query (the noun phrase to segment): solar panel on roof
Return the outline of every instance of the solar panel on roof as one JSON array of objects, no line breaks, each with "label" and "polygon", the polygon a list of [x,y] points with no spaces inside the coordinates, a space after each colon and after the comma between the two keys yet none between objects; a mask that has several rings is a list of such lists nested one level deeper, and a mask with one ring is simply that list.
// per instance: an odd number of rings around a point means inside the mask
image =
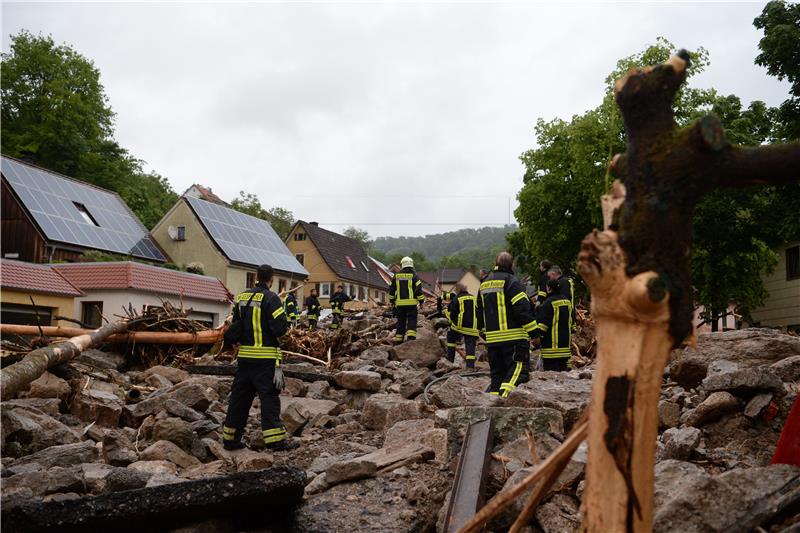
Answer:
[{"label": "solar panel on roof", "polygon": [[275,269],[307,276],[309,274],[289,250],[268,222],[204,200],[187,196],[186,199],[212,238],[231,261],[250,265],[270,264]]},{"label": "solar panel on roof", "polygon": [[[108,191],[74,181],[50,172],[3,157],[1,169],[9,184],[25,206],[48,240],[132,256],[162,262],[167,260],[153,242],[146,229],[118,196]],[[98,225],[93,224],[81,215],[80,208],[76,203],[85,208]]]}]

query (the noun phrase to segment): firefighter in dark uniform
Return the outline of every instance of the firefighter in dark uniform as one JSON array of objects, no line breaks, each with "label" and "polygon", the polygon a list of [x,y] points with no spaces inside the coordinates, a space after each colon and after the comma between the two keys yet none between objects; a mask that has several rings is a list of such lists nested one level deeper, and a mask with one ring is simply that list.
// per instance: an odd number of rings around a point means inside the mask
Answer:
[{"label": "firefighter in dark uniform", "polygon": [[279,393],[283,386],[282,372],[278,369],[282,357],[278,340],[289,329],[286,314],[279,297],[269,290],[274,270],[268,265],[261,265],[257,271],[257,285],[237,295],[233,311],[233,320],[225,335],[225,344],[231,346],[239,342],[237,369],[231,389],[229,406],[223,429],[223,444],[225,449],[232,450],[243,448],[242,437],[247,424],[249,410],[257,393],[260,400],[263,439],[268,449],[278,451],[289,450],[299,447],[298,443],[289,438],[280,418],[280,404]]},{"label": "firefighter in dark uniform", "polygon": [[297,301],[294,293],[288,293],[284,301],[284,307],[287,318],[293,328],[297,325],[297,317],[298,313],[297,306]]},{"label": "firefighter in dark uniform", "polygon": [[316,329],[320,311],[320,303],[317,296],[317,289],[311,289],[310,294],[305,300],[304,305],[307,312],[307,320],[311,329]]},{"label": "firefighter in dark uniform", "polygon": [[576,316],[574,296],[574,292],[575,283],[573,279],[563,274],[559,266],[553,264],[547,272],[548,280],[556,280],[558,283],[557,291],[562,295],[562,297],[569,300],[571,305],[570,324],[570,330],[574,331],[576,327]]},{"label": "firefighter in dark uniform", "polygon": [[405,256],[401,261],[401,272],[394,273],[389,290],[389,300],[393,307],[397,323],[394,340],[395,344],[403,342],[404,338],[408,340],[416,339],[418,304],[425,300],[422,291],[422,283],[417,276],[413,267],[413,259]]},{"label": "firefighter in dark uniform", "polygon": [[491,381],[489,390],[491,394],[506,396],[520,383],[527,381],[530,367],[530,343],[529,338],[536,324],[532,311],[530,301],[521,282],[514,276],[512,268],[513,258],[508,252],[502,252],[497,256],[495,269],[482,283],[477,299],[477,316],[479,330],[484,334],[488,348]]},{"label": "firefighter in dark uniform", "polygon": [[466,368],[475,368],[475,352],[478,336],[476,309],[476,297],[469,294],[464,284],[457,283],[454,288],[454,294],[445,312],[450,324],[446,339],[447,343],[447,357],[449,361],[454,362],[457,343],[464,337]]},{"label": "firefighter in dark uniform", "polygon": [[338,285],[335,293],[331,296],[330,301],[332,312],[332,322],[330,326],[331,329],[338,329],[340,326],[343,319],[344,311],[344,304],[355,299],[345,294],[343,285]]},{"label": "firefighter in dark uniform", "polygon": [[568,365],[571,354],[571,304],[569,299],[565,298],[561,290],[560,280],[549,280],[547,286],[548,296],[537,312],[536,323],[533,336],[541,338],[541,354],[544,371],[568,371]]},{"label": "firefighter in dark uniform", "polygon": [[552,262],[548,260],[542,260],[539,265],[540,276],[539,277],[537,291],[537,305],[541,305],[547,297],[547,292],[546,287],[549,280],[548,271],[552,266]]}]

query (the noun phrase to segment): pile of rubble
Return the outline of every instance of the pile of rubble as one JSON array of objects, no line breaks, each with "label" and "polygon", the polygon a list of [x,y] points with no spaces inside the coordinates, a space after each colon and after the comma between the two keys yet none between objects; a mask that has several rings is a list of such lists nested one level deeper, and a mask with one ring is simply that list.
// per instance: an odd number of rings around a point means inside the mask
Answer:
[{"label": "pile of rubble", "polygon": [[[465,372],[459,356],[453,364],[444,359],[445,320],[420,318],[418,340],[390,347],[391,318],[371,316],[345,321],[337,352],[329,367],[290,360],[282,366],[287,376],[280,409],[288,431],[301,440],[300,449],[273,454],[262,449],[258,400],[250,412],[246,450],[224,451],[220,438],[234,368],[206,354],[184,368],[166,366],[132,369],[124,356],[89,349],[72,362],[54,368],[34,382],[26,392],[2,405],[2,498],[4,522],[20,531],[37,529],[27,519],[39,515],[61,520],[71,512],[95,514],[114,505],[149,505],[152,513],[164,512],[159,529],[189,531],[200,519],[208,531],[265,530],[263,525],[229,524],[230,513],[208,514],[239,486],[246,492],[259,472],[278,485],[267,487],[281,497],[242,500],[274,530],[313,531],[442,531],[459,451],[469,424],[491,417],[494,422],[494,446],[486,472],[486,498],[521,479],[558,446],[588,404],[593,374],[592,365],[564,373],[536,372],[505,399],[483,393],[489,381],[484,346],[480,345],[477,371]],[[697,349],[677,350],[666,373],[659,413],[661,426],[656,473],[656,529],[660,531],[745,531],[798,521],[800,470],[788,466],[767,466],[800,381],[800,338],[769,330],[745,330],[701,336]],[[586,451],[583,444],[536,513],[531,531],[560,532],[578,528]],[[490,524],[491,531],[507,530],[522,506],[522,501]],[[179,512],[194,493],[205,507]],[[267,514],[268,501],[281,503]],[[170,501],[171,511],[158,502]]]}]

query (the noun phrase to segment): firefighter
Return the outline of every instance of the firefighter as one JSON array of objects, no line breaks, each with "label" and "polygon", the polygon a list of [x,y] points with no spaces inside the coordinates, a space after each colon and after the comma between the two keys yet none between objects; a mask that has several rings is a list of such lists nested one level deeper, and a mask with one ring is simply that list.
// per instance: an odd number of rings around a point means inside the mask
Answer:
[{"label": "firefighter", "polygon": [[297,301],[295,296],[293,292],[291,292],[286,295],[284,302],[284,308],[287,318],[287,319],[292,327],[296,327],[297,323]]},{"label": "firefighter", "polygon": [[355,299],[345,294],[343,285],[340,284],[330,299],[330,301],[332,312],[332,322],[330,326],[331,329],[338,329],[340,326],[343,319],[344,309],[344,304]]},{"label": "firefighter", "polygon": [[274,270],[268,265],[261,265],[257,270],[257,285],[237,295],[233,311],[233,320],[225,335],[225,344],[229,346],[239,343],[237,369],[231,389],[229,406],[223,429],[223,445],[226,450],[243,449],[242,437],[247,424],[249,410],[257,393],[260,399],[262,432],[266,447],[277,452],[298,448],[299,443],[289,437],[280,419],[280,403],[279,394],[283,386],[283,377],[279,367],[281,359],[279,339],[288,329],[288,322],[284,308],[278,296],[269,290]]},{"label": "firefighter", "polygon": [[559,285],[557,289],[565,299],[569,300],[571,306],[570,321],[569,327],[573,332],[576,327],[576,316],[574,296],[574,279],[563,274],[562,271],[558,265],[552,265],[547,272],[548,280],[557,280]]},{"label": "firefighter", "polygon": [[546,284],[548,296],[538,310],[534,330],[534,337],[541,337],[541,354],[544,371],[567,371],[571,352],[571,302],[562,294],[560,280],[551,280]]},{"label": "firefighter", "polygon": [[545,259],[540,262],[539,267],[540,272],[537,290],[537,305],[541,305],[543,303],[547,296],[546,286],[549,279],[548,274],[549,269],[553,266],[551,261]]},{"label": "firefighter", "polygon": [[316,329],[320,311],[320,303],[317,295],[317,291],[315,288],[310,290],[310,295],[305,299],[304,306],[307,312],[307,316],[309,327],[312,329]]},{"label": "firefighter", "polygon": [[507,252],[502,252],[497,256],[495,270],[482,282],[477,299],[477,316],[479,329],[485,337],[488,348],[491,380],[489,393],[505,397],[520,383],[527,381],[530,367],[530,349],[529,338],[536,323],[533,316],[530,301],[523,286],[512,271],[513,257]]},{"label": "firefighter", "polygon": [[454,362],[457,344],[463,336],[466,356],[466,368],[475,368],[475,352],[478,336],[476,309],[476,298],[469,293],[465,285],[461,283],[457,283],[454,288],[454,292],[446,312],[450,325],[447,335],[447,357],[449,361]]},{"label": "firefighter", "polygon": [[413,259],[409,257],[403,257],[401,261],[401,272],[394,273],[389,290],[389,300],[393,307],[397,323],[394,341],[397,345],[405,339],[410,340],[416,339],[417,315],[418,311],[417,306],[425,300],[422,291],[422,283],[415,273]]}]

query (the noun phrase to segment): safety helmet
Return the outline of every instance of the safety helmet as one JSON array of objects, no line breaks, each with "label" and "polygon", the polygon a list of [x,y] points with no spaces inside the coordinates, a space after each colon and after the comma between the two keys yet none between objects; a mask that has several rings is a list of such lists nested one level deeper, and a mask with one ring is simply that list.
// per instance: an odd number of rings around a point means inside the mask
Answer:
[{"label": "safety helmet", "polygon": [[401,259],[401,268],[412,268],[414,267],[414,263],[412,258],[407,256]]}]

